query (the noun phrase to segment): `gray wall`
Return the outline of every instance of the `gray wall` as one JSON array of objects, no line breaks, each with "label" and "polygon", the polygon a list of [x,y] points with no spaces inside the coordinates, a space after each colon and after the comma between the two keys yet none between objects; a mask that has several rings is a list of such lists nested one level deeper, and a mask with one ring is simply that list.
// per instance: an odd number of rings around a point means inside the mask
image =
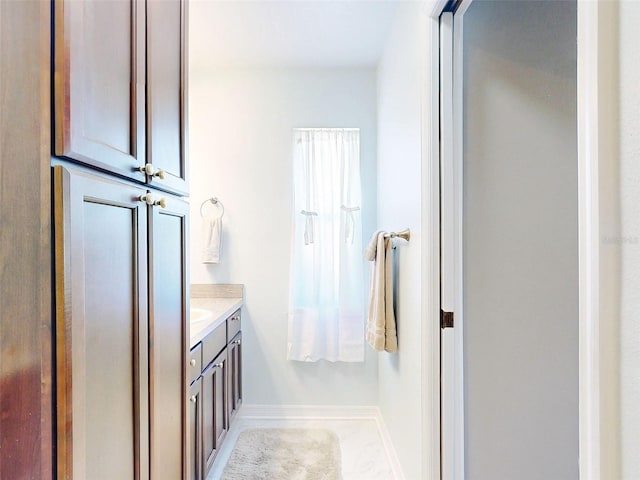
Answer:
[{"label": "gray wall", "polygon": [[465,388],[466,480],[561,480],[578,478],[578,249],[576,101],[576,2],[497,2],[481,0],[473,3],[464,17],[464,110],[464,254]]}]

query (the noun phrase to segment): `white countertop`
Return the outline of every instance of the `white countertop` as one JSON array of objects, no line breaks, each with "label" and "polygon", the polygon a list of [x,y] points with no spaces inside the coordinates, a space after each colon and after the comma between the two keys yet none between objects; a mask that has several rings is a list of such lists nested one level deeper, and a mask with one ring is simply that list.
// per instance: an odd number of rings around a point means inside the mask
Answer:
[{"label": "white countertop", "polygon": [[199,322],[194,324],[190,324],[190,346],[191,348],[201,341],[210,333],[221,324],[242,305],[242,298],[191,298],[190,302],[191,307],[200,308],[212,312],[212,318],[207,321]]}]

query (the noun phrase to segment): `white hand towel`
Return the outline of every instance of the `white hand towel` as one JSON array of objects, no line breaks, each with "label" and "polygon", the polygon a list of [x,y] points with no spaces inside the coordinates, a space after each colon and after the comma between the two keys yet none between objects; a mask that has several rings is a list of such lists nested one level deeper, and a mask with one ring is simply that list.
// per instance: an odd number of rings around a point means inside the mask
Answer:
[{"label": "white hand towel", "polygon": [[[377,351],[397,352],[397,344],[396,325],[394,312],[393,291],[393,264],[392,251],[393,243],[391,238],[385,238],[385,232],[375,232],[375,244],[373,237],[366,252],[367,258],[371,252],[374,256],[374,265],[372,266],[366,336],[367,342]],[[374,243],[376,248],[371,249]]]},{"label": "white hand towel", "polygon": [[202,240],[203,244],[202,253],[202,262],[206,264],[218,264],[220,261],[220,257],[222,233],[222,217],[220,216],[212,215],[204,217],[203,221]]}]

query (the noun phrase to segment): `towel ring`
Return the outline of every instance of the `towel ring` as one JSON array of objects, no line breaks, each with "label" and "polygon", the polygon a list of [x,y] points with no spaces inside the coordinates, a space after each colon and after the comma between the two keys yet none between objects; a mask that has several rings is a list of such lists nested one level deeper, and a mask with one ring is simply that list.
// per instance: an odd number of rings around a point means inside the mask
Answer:
[{"label": "towel ring", "polygon": [[224,206],[220,200],[216,197],[212,197],[203,201],[200,207],[200,213],[201,217],[204,217],[203,208],[206,203],[209,202],[214,205],[220,206],[221,210],[220,218],[224,217],[223,216],[225,211]]}]

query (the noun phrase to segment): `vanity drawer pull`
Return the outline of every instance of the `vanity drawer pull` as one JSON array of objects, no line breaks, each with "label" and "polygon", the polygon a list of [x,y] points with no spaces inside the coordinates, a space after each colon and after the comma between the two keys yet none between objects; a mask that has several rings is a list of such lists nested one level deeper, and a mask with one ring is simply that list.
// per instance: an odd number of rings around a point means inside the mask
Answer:
[{"label": "vanity drawer pull", "polygon": [[190,360],[190,365],[193,367],[195,367],[197,363],[196,359],[194,358]]},{"label": "vanity drawer pull", "polygon": [[189,400],[191,401],[189,402],[195,403],[197,402],[197,398],[194,394],[194,396],[191,396]]},{"label": "vanity drawer pull", "polygon": [[223,368],[224,364],[223,362],[219,363],[218,363],[214,365],[214,368],[221,368],[219,369]]}]

